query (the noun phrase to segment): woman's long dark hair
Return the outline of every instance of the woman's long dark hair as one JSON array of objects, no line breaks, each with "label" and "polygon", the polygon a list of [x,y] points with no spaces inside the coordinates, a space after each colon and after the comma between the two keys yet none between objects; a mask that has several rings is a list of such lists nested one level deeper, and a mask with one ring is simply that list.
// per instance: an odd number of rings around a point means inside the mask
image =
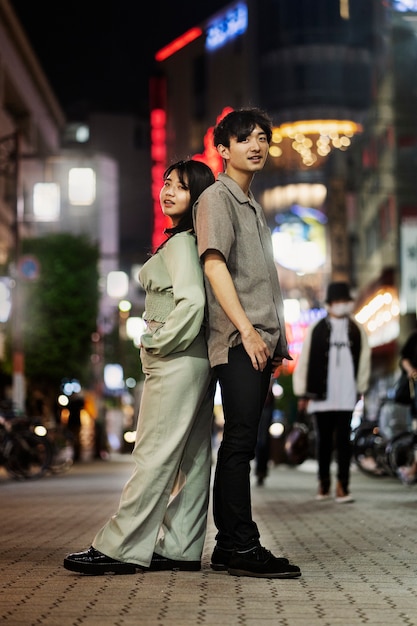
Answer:
[{"label": "woman's long dark hair", "polygon": [[176,170],[180,181],[183,186],[190,191],[190,201],[188,209],[181,217],[178,224],[174,227],[165,229],[168,238],[176,233],[190,230],[194,232],[192,209],[194,204],[202,192],[202,191],[215,182],[215,178],[211,169],[205,163],[191,159],[176,162],[168,167],[163,174],[164,181],[168,178],[172,171]]}]

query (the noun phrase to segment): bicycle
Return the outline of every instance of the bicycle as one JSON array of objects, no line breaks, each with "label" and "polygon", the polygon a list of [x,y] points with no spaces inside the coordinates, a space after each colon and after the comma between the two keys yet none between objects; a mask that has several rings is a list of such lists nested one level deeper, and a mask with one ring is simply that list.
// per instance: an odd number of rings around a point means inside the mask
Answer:
[{"label": "bicycle", "polygon": [[404,484],[410,486],[417,483],[417,473],[414,478],[404,479],[400,469],[405,469],[405,474],[411,468],[414,472],[417,459],[417,416],[413,416],[411,429],[403,432],[394,437],[388,442],[386,450],[392,471],[400,480]]},{"label": "bicycle", "polygon": [[[365,474],[376,477],[390,476],[398,478],[404,483],[398,468],[407,468],[412,466],[417,459],[417,417],[412,418],[410,425],[409,407],[396,403],[392,398],[388,397],[381,401],[376,420],[372,421],[363,420],[354,433],[353,438],[353,458],[358,468]],[[413,484],[411,481],[405,484]]]},{"label": "bicycle", "polygon": [[46,439],[36,434],[30,426],[27,419],[15,417],[8,418],[0,414],[0,463],[11,477],[15,479],[22,480],[38,478],[44,475],[50,465],[52,458],[52,447]]},{"label": "bicycle", "polygon": [[68,471],[73,466],[75,452],[74,443],[74,438],[71,432],[62,424],[50,424],[46,426],[40,424],[34,426],[34,432],[40,436],[44,436],[51,448],[51,458],[46,471],[54,474],[61,473]]}]

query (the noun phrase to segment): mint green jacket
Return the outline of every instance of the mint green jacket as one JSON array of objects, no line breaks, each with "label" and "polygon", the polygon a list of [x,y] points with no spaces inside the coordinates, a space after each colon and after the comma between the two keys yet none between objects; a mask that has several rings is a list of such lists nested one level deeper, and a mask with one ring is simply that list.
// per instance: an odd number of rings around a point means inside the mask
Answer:
[{"label": "mint green jacket", "polygon": [[139,279],[146,293],[143,319],[151,325],[141,337],[141,346],[148,352],[162,357],[185,350],[189,347],[201,330],[204,321],[205,301],[204,280],[197,249],[195,236],[189,232],[180,232],[171,237],[164,246],[145,263],[139,273]]}]

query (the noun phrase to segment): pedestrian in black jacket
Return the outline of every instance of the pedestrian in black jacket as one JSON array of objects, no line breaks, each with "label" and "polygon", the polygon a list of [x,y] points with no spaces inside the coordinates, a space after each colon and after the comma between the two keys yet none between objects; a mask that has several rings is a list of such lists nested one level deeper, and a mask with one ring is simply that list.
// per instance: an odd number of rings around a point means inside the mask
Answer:
[{"label": "pedestrian in black jacket", "polygon": [[351,454],[350,432],[353,409],[361,395],[367,391],[370,374],[370,348],[366,334],[362,326],[351,317],[354,303],[349,290],[349,285],[344,282],[331,282],[328,287],[326,301],[328,315],[312,325],[307,332],[299,359],[293,374],[293,387],[295,395],[299,396],[298,409],[314,415],[319,486],[317,499],[322,500],[330,498],[331,481],[330,470],[335,438],[338,465],[335,498],[338,503],[353,502],[349,489]]}]

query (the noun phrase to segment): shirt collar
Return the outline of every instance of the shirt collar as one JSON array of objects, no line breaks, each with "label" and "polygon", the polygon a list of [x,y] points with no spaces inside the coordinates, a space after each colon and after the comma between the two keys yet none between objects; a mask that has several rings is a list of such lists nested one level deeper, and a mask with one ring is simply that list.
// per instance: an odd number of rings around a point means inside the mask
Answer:
[{"label": "shirt collar", "polygon": [[245,203],[245,204],[249,202],[252,206],[256,207],[256,202],[253,195],[250,189],[248,193],[248,196],[244,193],[240,186],[228,175],[224,173],[218,173],[218,180],[227,187],[232,194],[236,199],[236,200],[242,204]]}]

